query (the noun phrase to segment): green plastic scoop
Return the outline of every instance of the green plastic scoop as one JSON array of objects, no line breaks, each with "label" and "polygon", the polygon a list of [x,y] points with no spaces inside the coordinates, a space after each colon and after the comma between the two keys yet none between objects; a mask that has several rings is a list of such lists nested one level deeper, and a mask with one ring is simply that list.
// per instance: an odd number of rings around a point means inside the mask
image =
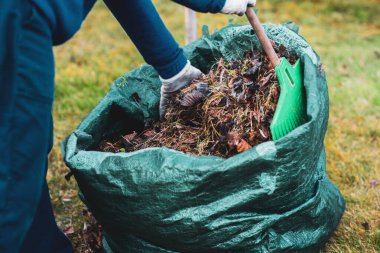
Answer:
[{"label": "green plastic scoop", "polygon": [[279,99],[277,106],[270,128],[273,140],[276,140],[284,136],[299,126],[306,122],[306,101],[303,83],[303,77],[301,65],[299,60],[292,66],[285,57],[279,59],[273,48],[273,47],[253,9],[248,7],[246,13],[248,19],[252,26],[270,61],[275,69],[281,90]]}]

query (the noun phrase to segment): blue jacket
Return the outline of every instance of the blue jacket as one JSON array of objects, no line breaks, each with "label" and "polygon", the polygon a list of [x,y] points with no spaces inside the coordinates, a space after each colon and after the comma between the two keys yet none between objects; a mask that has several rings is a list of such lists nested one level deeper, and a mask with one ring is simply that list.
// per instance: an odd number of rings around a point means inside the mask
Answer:
[{"label": "blue jacket", "polygon": [[[63,43],[73,36],[80,28],[81,24],[97,0],[31,0],[45,15],[53,32],[53,40],[55,45]],[[173,0],[176,2],[200,12],[205,12],[218,13],[223,7],[226,0]],[[140,1],[138,0],[107,0],[107,6],[112,10],[120,7],[121,6],[128,6],[128,4],[123,1]],[[125,26],[121,23],[123,27]]]}]

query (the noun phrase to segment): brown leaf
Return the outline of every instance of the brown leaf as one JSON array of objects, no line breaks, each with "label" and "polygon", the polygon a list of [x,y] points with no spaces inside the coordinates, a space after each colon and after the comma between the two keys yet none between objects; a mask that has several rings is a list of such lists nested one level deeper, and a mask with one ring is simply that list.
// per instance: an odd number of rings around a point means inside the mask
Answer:
[{"label": "brown leaf", "polygon": [[208,75],[210,79],[211,82],[214,82],[215,78],[215,74],[213,70],[211,70]]},{"label": "brown leaf", "polygon": [[157,133],[153,130],[147,130],[149,131],[145,131],[143,134],[143,136],[147,138],[151,138],[155,136]]},{"label": "brown leaf", "polygon": [[197,91],[194,91],[190,93],[185,95],[180,103],[182,106],[187,107],[191,107],[199,103],[204,99],[205,95],[201,92]]},{"label": "brown leaf", "polygon": [[241,139],[239,143],[237,145],[237,149],[238,153],[240,153],[252,148],[253,147],[249,144],[243,139]]},{"label": "brown leaf", "polygon": [[72,226],[70,226],[64,229],[64,234],[67,236],[72,234],[76,231],[74,231],[74,227]]},{"label": "brown leaf", "polygon": [[274,75],[273,71],[272,73],[271,71],[269,74],[262,79],[261,79],[259,83],[261,87],[266,86]]},{"label": "brown leaf", "polygon": [[196,140],[192,139],[190,139],[182,141],[183,144],[192,144],[196,143]]},{"label": "brown leaf", "polygon": [[227,142],[229,146],[229,147],[231,150],[235,148],[238,144],[239,143],[241,138],[238,134],[234,133],[229,133],[227,136]]},{"label": "brown leaf", "polygon": [[249,69],[244,73],[244,76],[249,78],[252,79],[253,79],[254,76],[259,68],[261,67],[262,63],[260,62],[256,64],[251,68]]},{"label": "brown leaf", "polygon": [[126,145],[133,145],[132,141],[136,138],[137,134],[135,131],[133,133],[125,135],[126,136],[122,136],[123,143]]},{"label": "brown leaf", "polygon": [[270,92],[272,93],[270,94],[273,98],[275,103],[277,104],[280,93],[279,86],[276,82],[276,84],[272,86],[274,88],[271,88]]},{"label": "brown leaf", "polygon": [[239,75],[231,79],[230,80],[227,85],[230,88],[234,88],[238,85],[242,86],[240,85],[243,84],[243,80],[244,81],[242,76]]},{"label": "brown leaf", "polygon": [[249,142],[253,142],[255,140],[256,136],[256,132],[252,131],[249,132],[249,138],[248,136],[249,140],[248,138]]},{"label": "brown leaf", "polygon": [[222,58],[221,57],[218,63],[218,67],[217,67],[219,71],[222,67],[223,69],[225,64],[224,63],[224,59]]},{"label": "brown leaf", "polygon": [[101,150],[105,152],[116,152],[117,148],[118,149],[112,142],[105,140],[103,140],[99,145],[100,150]]}]

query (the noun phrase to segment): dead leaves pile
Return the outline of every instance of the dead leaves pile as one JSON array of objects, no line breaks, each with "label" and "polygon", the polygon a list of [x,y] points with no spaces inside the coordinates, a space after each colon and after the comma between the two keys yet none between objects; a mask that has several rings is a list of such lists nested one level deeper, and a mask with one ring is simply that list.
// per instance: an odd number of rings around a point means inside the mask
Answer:
[{"label": "dead leaves pile", "polygon": [[[172,149],[195,155],[212,155],[224,157],[229,157],[247,150],[260,143],[271,140],[271,136],[269,127],[274,114],[280,93],[280,89],[276,75],[265,55],[259,51],[250,51],[245,54],[244,59],[227,63],[221,58],[207,75],[202,75],[198,80],[194,80],[189,86],[181,90],[172,100],[169,105],[163,122],[149,122],[142,133],[130,133],[113,142],[105,139],[100,145],[100,150],[114,152],[128,152],[145,148],[165,146]],[[286,48],[280,46],[278,55],[283,56],[287,55]],[[295,62],[295,58],[287,57],[291,62]]]}]

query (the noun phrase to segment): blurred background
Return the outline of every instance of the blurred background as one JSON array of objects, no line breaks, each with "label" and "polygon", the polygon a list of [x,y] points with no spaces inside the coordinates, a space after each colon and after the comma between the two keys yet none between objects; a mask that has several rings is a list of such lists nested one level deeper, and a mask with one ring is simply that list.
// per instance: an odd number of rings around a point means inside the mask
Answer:
[{"label": "blurred background", "polygon": [[[340,188],[348,206],[338,229],[326,246],[323,252],[380,252],[380,11],[380,0],[357,1],[353,0],[324,0],[302,1],[258,0],[257,8],[260,21],[276,24],[294,20],[300,27],[300,33],[320,56],[327,73],[330,98],[330,117],[328,131],[325,141],[327,152],[327,171],[329,178]],[[80,122],[108,91],[113,81],[127,72],[140,66],[144,61],[125,33],[104,4],[99,0],[75,37],[64,45],[55,48],[56,64],[56,88],[54,109],[55,131],[55,144],[50,156],[48,178],[52,200],[58,224],[72,240],[77,252],[96,252],[88,247],[88,241],[97,236],[96,229],[91,228],[93,221],[85,210],[78,196],[78,190],[75,180],[66,181],[64,177],[69,171],[63,162],[59,146],[61,141],[76,128]],[[153,0],[161,16],[176,39],[182,47],[185,42],[185,8],[166,0]],[[201,36],[202,25],[208,25],[210,33],[225,26],[230,22],[237,24],[247,24],[245,17],[235,17],[218,14],[197,14],[197,36]]]}]

